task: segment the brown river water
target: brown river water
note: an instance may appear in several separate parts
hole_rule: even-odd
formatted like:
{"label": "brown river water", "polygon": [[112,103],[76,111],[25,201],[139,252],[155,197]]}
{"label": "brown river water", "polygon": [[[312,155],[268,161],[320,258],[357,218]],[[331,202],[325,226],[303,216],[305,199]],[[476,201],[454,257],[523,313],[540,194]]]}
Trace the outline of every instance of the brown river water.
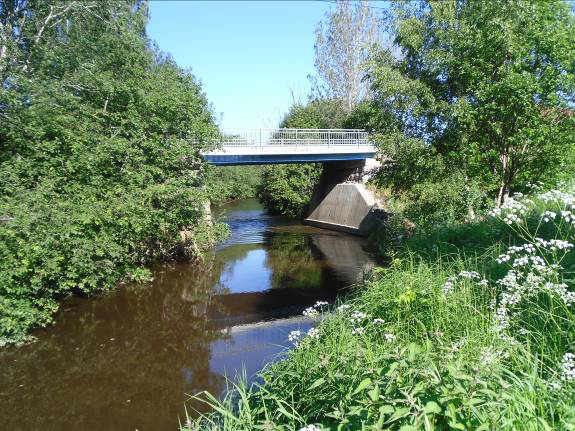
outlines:
{"label": "brown river water", "polygon": [[153,281],[147,284],[127,285],[93,298],[72,298],[64,301],[53,326],[35,332],[36,342],[20,347],[0,349],[0,430],[52,431],[73,430],[92,431],[177,430],[179,421],[185,417],[184,406],[190,410],[200,407],[188,401],[189,395],[205,390],[217,395],[223,394],[226,388],[226,377],[231,378],[243,372],[252,380],[257,372],[290,348],[287,335],[293,330],[308,330],[315,323],[302,317],[300,311],[319,300],[333,302],[347,287],[360,280],[375,264],[362,239],[353,236],[305,226],[294,220],[268,215],[256,200],[248,199],[227,204],[218,209],[218,218],[230,225],[230,238],[210,252],[203,263],[170,263],[153,268]]}

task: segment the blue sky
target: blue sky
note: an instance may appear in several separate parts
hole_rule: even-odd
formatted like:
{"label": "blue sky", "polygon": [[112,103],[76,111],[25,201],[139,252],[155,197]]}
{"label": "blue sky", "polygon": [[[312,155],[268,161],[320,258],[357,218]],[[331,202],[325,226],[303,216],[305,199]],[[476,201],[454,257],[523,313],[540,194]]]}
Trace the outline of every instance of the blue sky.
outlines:
{"label": "blue sky", "polygon": [[181,67],[190,67],[192,71],[202,82],[205,91],[217,114],[222,114],[221,127],[244,128],[276,127],[281,117],[292,105],[291,89],[297,99],[306,102],[309,89],[307,74],[314,74],[314,32],[316,25],[333,5],[327,2],[315,1],[284,2],[280,1],[240,2],[230,1],[211,2],[151,1],[148,35],[155,40],[163,51],[170,53]]}

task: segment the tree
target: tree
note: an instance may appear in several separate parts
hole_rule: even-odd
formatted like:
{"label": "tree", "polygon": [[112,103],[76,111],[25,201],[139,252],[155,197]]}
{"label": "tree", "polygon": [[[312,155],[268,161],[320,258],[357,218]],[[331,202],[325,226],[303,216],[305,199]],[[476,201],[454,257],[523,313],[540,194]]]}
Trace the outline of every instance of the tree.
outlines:
{"label": "tree", "polygon": [[419,2],[396,2],[388,23],[394,35],[395,48],[401,55],[395,55],[390,51],[382,51],[372,63],[370,74],[377,116],[374,120],[388,149],[415,140],[432,149],[435,156],[443,160],[442,166],[459,169],[463,178],[479,180],[484,188],[500,206],[512,189],[521,190],[527,183],[554,176],[566,165],[566,156],[573,153],[573,108],[575,100],[575,21],[568,4],[562,1],[533,2],[500,1],[496,2],[463,0],[431,1]]}
{"label": "tree", "polygon": [[327,100],[314,100],[305,105],[299,104],[294,104],[282,120],[279,126],[281,128],[304,128],[319,129],[340,128],[346,118],[346,114],[337,100]]}
{"label": "tree", "polygon": [[368,95],[369,85],[363,80],[365,63],[368,59],[370,51],[378,40],[377,22],[366,0],[356,4],[346,1],[338,1],[335,10],[327,12],[325,17],[326,23],[320,21],[316,29],[315,58],[315,66],[317,74],[312,80],[316,97],[340,100],[347,111],[351,110]]}
{"label": "tree", "polygon": [[58,305],[57,299],[74,292],[89,294],[115,286],[119,280],[141,278],[147,274],[140,266],[158,259],[168,259],[178,254],[194,258],[216,238],[213,226],[204,221],[203,204],[207,197],[203,188],[204,172],[200,151],[211,146],[217,131],[209,104],[195,77],[153,46],[146,36],[147,6],[145,2],[16,1],[0,0],[0,30],[2,58],[0,95],[0,343],[25,339],[29,327],[47,324]]}

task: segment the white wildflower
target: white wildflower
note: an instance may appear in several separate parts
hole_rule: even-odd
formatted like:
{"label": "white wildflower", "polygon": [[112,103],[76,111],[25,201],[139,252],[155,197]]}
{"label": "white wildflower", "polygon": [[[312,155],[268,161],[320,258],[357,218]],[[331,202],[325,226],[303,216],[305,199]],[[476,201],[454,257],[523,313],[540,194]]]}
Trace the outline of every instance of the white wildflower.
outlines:
{"label": "white wildflower", "polygon": [[516,346],[520,343],[513,337],[508,335],[508,334],[502,332],[498,334],[500,339],[510,345],[512,345]]}
{"label": "white wildflower", "polygon": [[545,211],[543,215],[542,216],[544,222],[548,222],[555,219],[557,215],[555,212],[549,211]]}
{"label": "white wildflower", "polygon": [[319,329],[315,328],[310,328],[307,333],[307,334],[310,338],[317,339],[318,339],[320,334],[319,333]]}
{"label": "white wildflower", "polygon": [[297,330],[293,330],[295,331],[291,331],[288,337],[288,341],[296,343],[301,336],[301,331]]}
{"label": "white wildflower", "polygon": [[487,280],[481,278],[480,274],[474,271],[461,271],[460,273],[454,276],[450,276],[445,283],[442,290],[445,295],[452,293],[455,287],[455,285],[459,278],[467,279],[472,280],[480,280],[479,284],[483,286],[488,284]]}
{"label": "white wildflower", "polygon": [[347,304],[342,304],[344,305],[340,305],[336,310],[339,312],[343,312],[350,309],[351,307],[351,305]]}
{"label": "white wildflower", "polygon": [[561,213],[561,217],[568,223],[572,223],[574,220],[575,222],[575,215],[570,211],[566,210],[562,210]]}
{"label": "white wildflower", "polygon": [[500,353],[496,350],[492,348],[486,348],[481,351],[480,358],[481,365],[485,367],[491,365],[497,361],[500,355]]}
{"label": "white wildflower", "polygon": [[383,335],[385,341],[390,342],[395,341],[397,337],[394,334],[388,333],[384,334]]}
{"label": "white wildflower", "polygon": [[454,285],[457,279],[457,277],[456,276],[453,276],[449,277],[443,287],[443,292],[446,296],[447,295],[453,292],[454,288]]}
{"label": "white wildflower", "polygon": [[309,307],[305,309],[302,314],[307,317],[311,317],[316,316],[320,313],[313,307]]}
{"label": "white wildflower", "polygon": [[351,315],[350,321],[354,324],[360,323],[361,322],[368,317],[367,316],[365,313],[358,311],[354,311]]}
{"label": "white wildflower", "polygon": [[477,272],[473,271],[462,271],[457,275],[460,277],[470,279],[477,279],[481,278],[479,274]]}
{"label": "white wildflower", "polygon": [[562,360],[561,369],[561,377],[560,377],[562,381],[569,381],[567,382],[575,381],[575,354],[571,353],[565,353]]}
{"label": "white wildflower", "polygon": [[357,327],[353,329],[352,332],[353,335],[360,335],[365,333],[365,328],[361,327]]}
{"label": "white wildflower", "polygon": [[299,429],[299,431],[321,431],[321,428],[320,428],[315,425],[311,424]]}
{"label": "white wildflower", "polygon": [[380,318],[377,318],[373,320],[373,323],[377,325],[385,323],[385,321],[384,320]]}

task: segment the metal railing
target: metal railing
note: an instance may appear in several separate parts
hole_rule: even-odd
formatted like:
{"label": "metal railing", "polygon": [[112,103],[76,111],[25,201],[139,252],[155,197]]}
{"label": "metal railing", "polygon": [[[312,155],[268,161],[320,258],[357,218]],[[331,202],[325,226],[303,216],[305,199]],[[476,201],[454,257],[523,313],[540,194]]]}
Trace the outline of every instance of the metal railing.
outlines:
{"label": "metal railing", "polygon": [[221,130],[221,144],[225,147],[253,147],[276,146],[325,146],[329,147],[346,146],[354,146],[358,147],[370,145],[367,132],[363,130],[347,129],[297,129],[281,128],[279,129],[225,129]]}

